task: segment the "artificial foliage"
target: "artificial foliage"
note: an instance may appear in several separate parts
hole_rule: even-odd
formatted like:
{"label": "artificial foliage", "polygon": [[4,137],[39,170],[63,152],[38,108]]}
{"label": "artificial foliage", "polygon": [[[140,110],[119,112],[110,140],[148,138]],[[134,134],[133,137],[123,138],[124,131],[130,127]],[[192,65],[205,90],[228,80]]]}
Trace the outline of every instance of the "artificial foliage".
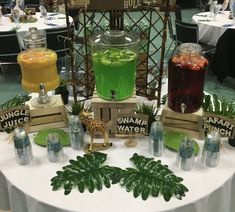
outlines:
{"label": "artificial foliage", "polygon": [[150,196],[157,197],[162,194],[165,201],[169,201],[173,195],[178,199],[182,199],[182,198],[188,190],[182,183],[183,179],[174,175],[172,171],[168,169],[167,165],[162,165],[160,160],[154,162],[154,158],[148,158],[139,155],[135,153],[130,159],[135,167],[136,168],[127,168],[124,171],[123,176],[120,182],[121,185],[125,187],[127,192],[133,191],[133,194],[136,199],[140,195],[144,201]]}
{"label": "artificial foliage", "polygon": [[215,94],[211,95],[213,96],[209,95],[204,95],[204,99],[202,105],[203,109],[205,112],[209,112],[218,115],[220,115],[232,118],[234,119],[235,117],[235,101],[233,100],[227,100],[224,98],[219,97]]}
{"label": "artificial foliage", "polygon": [[157,120],[157,118],[158,108],[157,108],[152,104],[141,103],[141,104],[136,107],[135,112],[138,113],[148,115],[148,133],[150,132],[151,126],[153,122]]}
{"label": "artificial foliage", "polygon": [[14,107],[20,106],[25,104],[26,101],[30,100],[31,97],[27,95],[17,95],[11,99],[0,105],[0,110],[10,109]]}
{"label": "artificial foliage", "polygon": [[94,152],[90,154],[84,154],[83,157],[77,155],[77,160],[69,160],[70,164],[64,167],[62,171],[57,171],[57,175],[51,179],[51,185],[53,190],[57,190],[62,187],[64,190],[64,194],[67,195],[71,192],[73,188],[77,188],[79,192],[83,193],[87,189],[91,194],[95,190],[101,190],[103,187],[110,188],[112,184],[120,183],[121,186],[125,188],[128,193],[132,191],[135,198],[141,196],[144,201],[150,196],[157,197],[162,194],[165,201],[169,201],[174,196],[180,200],[188,190],[185,186],[181,183],[183,179],[174,175],[172,171],[168,169],[167,165],[162,165],[160,160],[156,161],[152,158],[146,158],[135,153],[130,159],[135,167],[133,168],[127,168],[124,170],[118,167],[109,166],[104,164],[107,158],[106,154],[98,152]]}
{"label": "artificial foliage", "polygon": [[83,193],[87,189],[91,194],[96,190],[101,190],[104,186],[108,188],[113,184],[118,183],[121,177],[122,171],[120,168],[108,166],[109,165],[103,165],[107,158],[107,155],[99,152],[95,152],[91,154],[86,154],[82,157],[77,155],[77,160],[70,160],[68,165],[63,167],[63,171],[57,171],[57,175],[51,179],[51,185],[53,188],[53,190],[57,190],[61,187],[65,188],[64,189],[64,194],[67,195],[71,192],[73,188],[77,188],[79,192]]}
{"label": "artificial foliage", "polygon": [[83,111],[92,112],[92,107],[91,109],[90,105],[85,105],[84,101],[80,101],[82,102],[74,102],[71,107],[68,107],[68,111],[69,115],[78,115]]}

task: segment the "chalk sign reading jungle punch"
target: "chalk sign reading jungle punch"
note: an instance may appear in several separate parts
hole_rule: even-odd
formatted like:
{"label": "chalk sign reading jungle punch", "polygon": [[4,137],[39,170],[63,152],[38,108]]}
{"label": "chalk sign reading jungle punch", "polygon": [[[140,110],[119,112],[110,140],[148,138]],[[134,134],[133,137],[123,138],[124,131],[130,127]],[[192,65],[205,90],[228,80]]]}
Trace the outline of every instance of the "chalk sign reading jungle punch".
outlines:
{"label": "chalk sign reading jungle punch", "polygon": [[30,120],[30,111],[28,106],[20,106],[8,110],[4,110],[0,111],[0,128],[1,130],[6,129],[10,129],[15,127],[18,126],[24,125],[24,124],[29,122]]}
{"label": "chalk sign reading jungle punch", "polygon": [[147,134],[148,124],[148,116],[143,114],[117,114],[117,118],[115,123],[114,126],[117,133],[122,134],[140,134],[145,135]]}
{"label": "chalk sign reading jungle punch", "polygon": [[227,117],[215,115],[210,113],[204,113],[203,117],[202,118],[202,124],[203,130],[208,132],[214,130],[219,132],[221,136],[228,137],[234,137],[235,129],[235,120],[232,119]]}

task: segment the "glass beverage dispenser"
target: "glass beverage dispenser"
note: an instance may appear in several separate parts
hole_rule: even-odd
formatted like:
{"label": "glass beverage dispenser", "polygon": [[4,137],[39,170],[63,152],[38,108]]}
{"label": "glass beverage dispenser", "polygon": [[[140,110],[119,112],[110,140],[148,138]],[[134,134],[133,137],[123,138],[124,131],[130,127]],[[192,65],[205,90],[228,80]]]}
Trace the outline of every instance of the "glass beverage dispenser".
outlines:
{"label": "glass beverage dispenser", "polygon": [[179,52],[169,60],[168,77],[168,106],[174,111],[182,113],[190,113],[195,112],[200,108],[203,99],[203,95],[204,81],[205,72],[208,62],[201,54],[201,46],[197,44],[193,43],[184,43],[179,46]]}
{"label": "glass beverage dispenser", "polygon": [[21,68],[22,78],[21,82],[24,90],[31,92],[35,92],[39,93],[39,97],[32,100],[32,105],[36,107],[43,107],[55,104],[57,98],[50,98],[46,95],[48,91],[53,90],[59,86],[60,82],[59,77],[57,73],[57,67],[56,63],[57,59],[57,54],[52,50],[46,48],[46,37],[38,35],[36,28],[31,28],[29,35],[24,38],[24,43],[26,50],[22,52],[18,55],[17,60]]}
{"label": "glass beverage dispenser", "polygon": [[92,50],[92,55],[93,69],[95,74],[96,88],[99,96],[104,99],[109,100],[123,100],[132,96],[134,90],[136,75],[136,71],[138,52],[137,54],[139,38],[135,35],[122,31],[114,30],[109,31],[96,35],[92,36],[90,39]]}

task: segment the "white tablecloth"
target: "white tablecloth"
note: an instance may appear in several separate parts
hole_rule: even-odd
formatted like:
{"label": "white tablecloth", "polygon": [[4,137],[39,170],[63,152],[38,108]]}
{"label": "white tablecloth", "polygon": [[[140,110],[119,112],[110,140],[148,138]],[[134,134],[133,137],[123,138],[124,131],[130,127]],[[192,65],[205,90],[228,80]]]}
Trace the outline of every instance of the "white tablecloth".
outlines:
{"label": "white tablecloth", "polygon": [[[66,25],[66,21],[65,16],[64,14],[54,13],[48,13],[48,17],[47,24],[44,23],[44,19],[40,16],[40,13],[36,13],[35,17],[37,18],[37,21],[33,23],[21,23],[19,24],[19,28],[16,30],[19,43],[21,48],[24,48],[23,39],[28,33],[30,27],[35,27],[37,28],[40,35],[46,35],[45,30],[45,29],[58,28],[65,27]],[[9,17],[3,16],[2,19],[2,23],[0,26],[0,31],[9,31],[16,27],[16,24],[9,19]],[[69,17],[69,21],[72,22],[72,17]]]}
{"label": "white tablecloth", "polygon": [[[128,193],[118,185],[113,185],[110,189],[104,188],[100,191],[96,191],[92,194],[86,191],[82,194],[75,189],[67,196],[63,195],[63,190],[55,191],[51,191],[50,180],[55,174],[57,170],[61,170],[62,166],[67,165],[69,158],[74,158],[78,155],[83,155],[83,151],[77,151],[73,150],[69,147],[64,147],[65,157],[64,162],[56,163],[51,163],[47,160],[45,148],[32,144],[34,156],[33,162],[26,166],[21,166],[17,165],[13,149],[13,143],[9,143],[5,134],[0,134],[0,208],[7,209],[11,208],[13,212],[43,212],[47,211],[54,212],[66,212],[70,211],[83,212],[143,212],[155,212],[159,211],[178,212],[235,212],[235,203],[234,199],[235,191],[235,149],[231,147],[225,142],[224,146],[221,152],[221,158],[218,168],[204,168],[197,157],[194,168],[190,171],[182,171],[175,166],[176,153],[165,149],[164,156],[160,158],[164,164],[167,164],[172,171],[177,175],[183,177],[183,184],[187,186],[189,190],[181,201],[173,197],[169,202],[165,202],[162,197],[154,198],[150,197],[148,200],[144,201],[140,198],[135,199],[132,193]],[[129,159],[135,152],[149,157],[147,139],[142,138],[137,139],[138,143],[137,147],[133,148],[124,147],[124,139],[112,139],[113,147],[103,152],[108,153],[108,164],[124,168],[131,166]],[[199,141],[200,148],[203,144],[203,141]]]}
{"label": "white tablecloth", "polygon": [[216,16],[216,20],[214,20],[214,18],[210,16],[210,12],[206,12],[200,13],[197,14],[192,17],[192,22],[197,24],[199,27],[199,39],[200,41],[210,45],[216,46],[216,44],[221,35],[227,30],[225,29],[231,28],[235,29],[235,21],[230,19],[229,18],[229,11],[225,11],[220,13]]}

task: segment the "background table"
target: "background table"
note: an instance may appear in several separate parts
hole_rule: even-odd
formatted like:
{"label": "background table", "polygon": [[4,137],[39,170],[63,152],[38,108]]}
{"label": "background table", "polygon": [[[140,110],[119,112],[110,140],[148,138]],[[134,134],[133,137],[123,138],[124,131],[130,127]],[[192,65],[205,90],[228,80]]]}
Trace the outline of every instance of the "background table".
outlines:
{"label": "background table", "polygon": [[[189,190],[181,201],[173,197],[169,202],[165,202],[162,197],[156,198],[151,197],[144,202],[140,197],[135,199],[132,193],[128,193],[118,185],[113,185],[110,189],[104,188],[100,191],[96,191],[92,194],[86,191],[82,194],[75,189],[67,196],[63,195],[63,190],[55,191],[51,191],[50,180],[55,174],[57,170],[61,170],[62,166],[67,165],[69,158],[74,158],[78,155],[83,155],[83,151],[77,151],[73,150],[69,147],[64,148],[65,158],[63,162],[57,163],[51,163],[47,160],[45,148],[33,144],[34,159],[32,163],[26,166],[21,166],[17,165],[13,149],[13,143],[9,143],[7,134],[1,134],[0,145],[0,208],[7,209],[11,208],[13,212],[43,212],[47,211],[54,212],[74,211],[78,212],[111,212],[128,212],[132,211],[137,212],[155,212],[159,211],[182,212],[222,212],[234,212],[235,208],[235,203],[233,199],[235,194],[235,150],[225,144],[221,152],[221,159],[218,168],[206,168],[201,165],[200,161],[195,161],[195,167],[190,171],[182,171],[175,166],[176,153],[166,150],[164,156],[156,159],[161,159],[163,163],[169,165],[169,167],[175,174],[184,178],[183,184],[187,186]],[[131,166],[129,159],[135,152],[141,155],[150,156],[148,152],[148,143],[147,138],[138,138],[138,144],[136,148],[125,148],[123,139],[112,139],[113,147],[106,151],[108,154],[107,164],[124,168]],[[201,147],[204,141],[198,141]]]}
{"label": "background table", "polygon": [[[199,27],[199,39],[200,41],[210,45],[216,46],[218,40],[223,33],[229,28],[235,29],[235,21],[230,19],[229,18],[229,11],[225,11],[218,14],[215,21],[211,16],[210,18],[210,12],[206,12],[200,13],[197,14],[192,17],[192,22],[197,24]],[[229,26],[224,26],[226,24]]]}
{"label": "background table", "polygon": [[[66,27],[66,18],[64,14],[54,13],[48,13],[48,17],[47,24],[44,23],[44,19],[40,16],[40,13],[36,13],[36,15],[32,17],[38,18],[37,19],[37,21],[32,23],[21,23],[19,24],[19,28],[16,30],[19,43],[22,48],[24,47],[23,43],[23,39],[27,34],[29,32],[29,28],[32,27],[36,27],[38,30],[39,34],[44,35],[46,34],[45,30],[48,29],[55,28],[59,28]],[[5,16],[3,16],[2,19],[2,25],[0,25],[0,31],[8,31],[13,30],[16,25],[15,23],[11,21],[9,17]],[[69,21],[71,22],[73,21],[72,17],[69,17]]]}

